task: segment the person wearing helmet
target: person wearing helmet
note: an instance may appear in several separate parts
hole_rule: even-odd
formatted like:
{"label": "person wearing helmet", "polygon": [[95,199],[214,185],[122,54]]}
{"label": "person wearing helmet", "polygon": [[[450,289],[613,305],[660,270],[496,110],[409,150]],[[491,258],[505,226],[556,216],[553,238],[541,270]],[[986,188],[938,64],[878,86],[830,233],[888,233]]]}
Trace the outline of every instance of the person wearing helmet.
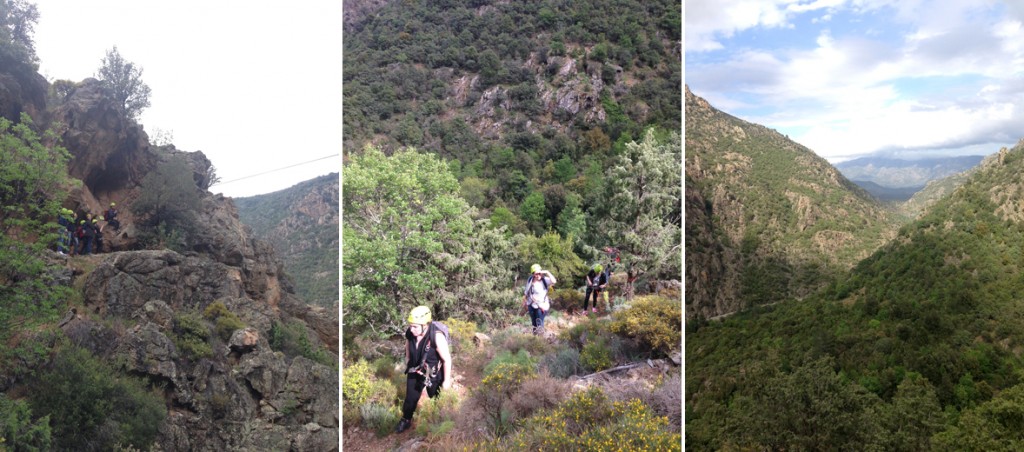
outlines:
{"label": "person wearing helmet", "polygon": [[93,219],[93,228],[95,232],[94,241],[95,246],[94,250],[97,254],[102,253],[103,243],[103,232],[104,226],[99,224],[99,221],[104,221],[104,216],[100,216],[97,218]]}
{"label": "person wearing helmet", "polygon": [[531,278],[527,281],[524,291],[523,306],[527,309],[531,318],[531,323],[534,335],[540,334],[544,329],[544,319],[547,313],[550,309],[550,300],[548,296],[548,291],[557,281],[553,275],[547,270],[543,270],[539,264],[533,264],[531,267]]}
{"label": "person wearing helmet", "polygon": [[450,389],[453,379],[452,360],[447,336],[439,323],[432,321],[430,309],[425,306],[418,306],[410,312],[408,319],[409,327],[405,333],[407,343],[405,350],[407,369],[407,388],[402,410],[403,415],[396,428],[396,433],[402,433],[410,427],[413,416],[424,388],[430,398],[436,397],[442,389]]}
{"label": "person wearing helmet", "polygon": [[112,201],[109,208],[102,214],[106,219],[107,224],[114,228],[115,231],[119,231],[120,225],[119,220],[116,219],[118,212],[116,208],[116,204]]}
{"label": "person wearing helmet", "polygon": [[603,291],[607,284],[607,275],[603,271],[603,266],[600,264],[595,264],[586,276],[586,289],[583,307],[583,314],[587,314],[587,306],[593,294],[592,312],[597,313],[597,306],[600,292]]}

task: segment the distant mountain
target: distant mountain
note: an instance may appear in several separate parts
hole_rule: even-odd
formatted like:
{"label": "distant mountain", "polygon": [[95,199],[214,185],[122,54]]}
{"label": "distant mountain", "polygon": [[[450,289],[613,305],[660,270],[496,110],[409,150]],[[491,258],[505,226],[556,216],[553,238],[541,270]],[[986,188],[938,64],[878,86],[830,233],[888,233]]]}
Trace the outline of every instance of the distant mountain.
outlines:
{"label": "distant mountain", "polygon": [[941,157],[918,159],[904,159],[884,157],[865,157],[838,163],[834,165],[850,180],[872,182],[887,188],[893,188],[924,187],[928,182],[962,172],[979,164],[984,157],[979,155],[972,156]]}
{"label": "distant mountain", "polygon": [[892,201],[897,202],[903,202],[908,200],[916,193],[925,186],[897,187],[896,188],[883,186],[871,181],[853,180],[853,182],[881,201],[886,202]]}
{"label": "distant mountain", "polygon": [[283,262],[287,274],[292,278],[299,296],[309,304],[330,306],[339,301],[338,271],[339,267],[339,181],[337,172],[294,185],[287,189],[263,195],[234,199],[241,221],[252,229],[255,236],[270,243]]}
{"label": "distant mountain", "polygon": [[756,306],[805,296],[828,284],[832,277],[847,270],[894,236],[896,223],[891,213],[865,191],[850,181],[827,162],[805,147],[768,128],[741,120],[717,110],[686,88],[686,110],[686,318],[713,317]]}

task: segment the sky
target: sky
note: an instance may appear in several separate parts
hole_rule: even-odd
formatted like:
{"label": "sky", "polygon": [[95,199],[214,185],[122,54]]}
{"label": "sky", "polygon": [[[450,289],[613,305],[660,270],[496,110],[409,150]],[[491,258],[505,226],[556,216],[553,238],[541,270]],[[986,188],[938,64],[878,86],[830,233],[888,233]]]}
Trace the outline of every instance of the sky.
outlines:
{"label": "sky", "polygon": [[747,121],[773,128],[834,163],[874,153],[901,158],[990,154],[1024,139],[1024,1],[1014,0],[685,0],[685,79],[692,92],[719,109]]}
{"label": "sky", "polygon": [[35,0],[40,16],[33,35],[41,72],[50,82],[63,79],[77,82],[95,75],[107,51],[115,46],[123,58],[143,68],[141,79],[151,88],[150,105],[139,118],[152,142],[157,135],[168,137],[178,150],[201,151],[210,159],[222,181],[209,190],[232,197],[244,197],[286,189],[297,183],[341,170],[342,46],[341,0],[311,0],[296,2],[256,2],[239,0],[151,2],[119,0]]}

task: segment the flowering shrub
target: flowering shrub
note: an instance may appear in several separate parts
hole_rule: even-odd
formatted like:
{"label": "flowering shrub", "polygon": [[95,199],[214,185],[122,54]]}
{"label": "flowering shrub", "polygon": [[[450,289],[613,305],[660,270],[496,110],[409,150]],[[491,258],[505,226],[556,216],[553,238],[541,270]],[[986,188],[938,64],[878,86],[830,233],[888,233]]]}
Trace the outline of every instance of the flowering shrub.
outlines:
{"label": "flowering shrub", "polygon": [[453,353],[475,347],[473,340],[474,334],[478,331],[477,326],[474,322],[452,318],[448,318],[443,323],[448,326],[450,335],[452,340],[451,348]]}
{"label": "flowering shrub", "polygon": [[610,402],[605,394],[598,388],[591,388],[576,394],[565,403],[555,409],[528,419],[521,430],[505,438],[479,445],[481,449],[530,450],[642,451],[681,451],[681,435],[667,428],[668,421],[666,417],[655,415],[649,407],[636,399],[624,402]]}
{"label": "flowering shrub", "polygon": [[681,336],[681,306],[678,301],[658,296],[643,296],[635,298],[630,308],[616,313],[611,329],[614,333],[637,339],[650,348],[655,355],[667,355],[673,350],[680,348]]}

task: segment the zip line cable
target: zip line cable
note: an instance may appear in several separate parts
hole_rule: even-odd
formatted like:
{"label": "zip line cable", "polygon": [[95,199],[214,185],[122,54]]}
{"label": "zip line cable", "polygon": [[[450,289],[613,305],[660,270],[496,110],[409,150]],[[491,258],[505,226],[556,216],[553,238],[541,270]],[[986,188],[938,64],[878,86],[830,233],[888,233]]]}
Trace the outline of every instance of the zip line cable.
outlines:
{"label": "zip line cable", "polygon": [[254,177],[260,176],[290,168],[307,164],[326,159],[340,156],[340,154],[332,154],[327,156],[326,156],[307,161],[287,166],[274,169],[260,173],[250,175],[235,179],[229,181],[219,182],[210,186],[210,187],[222,185],[246,179]]}

